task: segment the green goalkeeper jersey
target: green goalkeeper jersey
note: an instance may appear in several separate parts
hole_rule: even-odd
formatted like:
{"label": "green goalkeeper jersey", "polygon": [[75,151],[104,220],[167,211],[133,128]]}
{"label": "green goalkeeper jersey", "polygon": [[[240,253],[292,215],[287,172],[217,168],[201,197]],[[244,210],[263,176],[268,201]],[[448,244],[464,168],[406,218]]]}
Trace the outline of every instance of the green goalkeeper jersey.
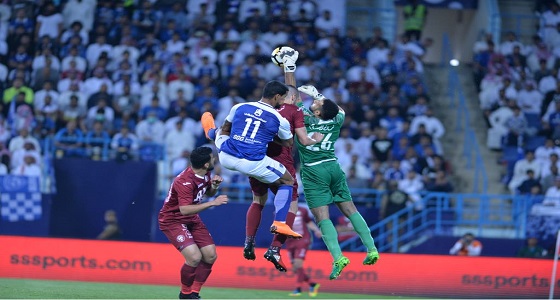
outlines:
{"label": "green goalkeeper jersey", "polygon": [[345,117],[345,113],[341,111],[337,114],[335,118],[326,121],[319,118],[315,117],[311,111],[303,106],[301,102],[297,105],[302,108],[304,112],[304,121],[309,137],[311,137],[314,132],[319,132],[325,135],[321,142],[311,146],[303,146],[296,137],[295,139],[302,165],[307,166],[316,165],[326,161],[332,161],[337,160],[334,149],[334,145],[339,136]]}

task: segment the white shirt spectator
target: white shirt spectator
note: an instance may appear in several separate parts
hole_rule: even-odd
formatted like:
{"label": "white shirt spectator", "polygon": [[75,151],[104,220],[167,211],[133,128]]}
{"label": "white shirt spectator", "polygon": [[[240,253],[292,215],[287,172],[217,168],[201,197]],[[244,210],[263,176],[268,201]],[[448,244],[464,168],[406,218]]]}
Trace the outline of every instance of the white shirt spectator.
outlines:
{"label": "white shirt spectator", "polygon": [[236,30],[232,28],[227,28],[229,29],[219,29],[215,32],[214,36],[214,40],[217,41],[239,41],[240,39],[240,33]]}
{"label": "white shirt spectator", "polygon": [[[203,133],[202,127],[200,123],[189,117],[188,117],[183,120],[183,130],[188,130],[192,132],[196,137],[200,137]],[[175,127],[175,125],[180,118],[181,117],[178,116],[170,118],[165,122],[165,130],[168,131],[172,131]]]}
{"label": "white shirt spectator", "polygon": [[16,168],[24,164],[25,163],[24,158],[25,156],[29,155],[34,157],[36,162],[40,162],[41,160],[41,153],[36,150],[27,150],[23,148],[22,148],[13,152],[11,158],[11,164],[12,168]]}
{"label": "white shirt spectator", "polygon": [[[108,106],[104,106],[104,120],[107,122],[112,122],[114,119],[114,109]],[[87,119],[91,120],[95,120],[96,118],[99,107],[97,105],[90,108],[87,113]]]}
{"label": "white shirt spectator", "polygon": [[165,143],[167,154],[170,160],[173,160],[180,157],[185,150],[191,152],[195,147],[196,140],[193,131],[187,129],[179,131],[176,127],[173,130],[168,132],[165,138]]}
{"label": "white shirt spectator", "polygon": [[544,95],[548,94],[547,93],[556,89],[557,83],[557,78],[553,75],[552,74],[547,76],[542,77],[540,81],[538,83],[538,90]]}
{"label": "white shirt spectator", "polygon": [[13,168],[11,172],[12,175],[19,175],[33,177],[41,177],[42,173],[41,169],[39,165],[35,163],[27,165],[27,163]]}
{"label": "white shirt spectator", "polygon": [[530,88],[529,90],[525,89],[520,90],[518,94],[517,102],[523,113],[534,114],[540,114],[542,102],[544,97],[538,90]]}
{"label": "white shirt spectator", "polygon": [[11,138],[11,132],[9,128],[8,127],[7,122],[4,118],[0,118],[0,143],[2,143],[5,145],[7,145],[7,140]]}
{"label": "white shirt spectator", "polygon": [[521,53],[524,53],[524,46],[520,41],[514,40],[505,40],[505,41],[501,43],[499,47],[499,51],[502,55],[506,56],[512,54],[515,46],[519,46]]}
{"label": "white shirt spectator", "polygon": [[227,49],[222,51],[219,53],[219,58],[218,60],[220,65],[226,64],[228,55],[233,55],[233,63],[234,65],[238,65],[243,64],[245,60],[246,54],[243,53],[239,51],[231,49]]}
{"label": "white shirt spectator", "polygon": [[390,49],[385,47],[379,48],[381,47],[376,47],[369,49],[366,55],[367,55],[368,65],[371,66],[375,67],[381,63],[383,62],[387,62]]}
{"label": "white shirt spectator", "polygon": [[420,191],[424,189],[424,185],[420,175],[416,174],[412,177],[411,173],[415,171],[412,171],[407,174],[404,179],[398,181],[398,189],[407,194],[413,203],[413,205],[416,210],[422,210],[424,207],[420,193]]}
{"label": "white shirt spectator", "polygon": [[187,0],[186,8],[190,15],[191,14],[197,14],[201,12],[200,5],[200,4],[205,3],[207,4],[207,12],[208,14],[212,14],[215,12],[216,8],[216,4],[218,0],[189,0],[188,2]]}
{"label": "white shirt spectator", "polygon": [[178,79],[173,81],[168,84],[167,92],[168,94],[169,99],[172,100],[176,99],[178,94],[178,90],[182,90],[185,98],[188,102],[191,102],[194,98],[194,91],[195,89],[193,84],[189,81],[185,79],[181,80],[180,78]]}
{"label": "white shirt spectator", "polygon": [[[71,29],[66,29],[62,34],[61,39],[61,43],[66,44],[67,44],[70,39],[74,36],[74,31]],[[89,44],[89,37],[88,32],[84,29],[82,29],[78,34],[81,39],[81,44],[85,46]]]}
{"label": "white shirt spectator", "polygon": [[260,48],[262,53],[271,53],[273,49],[265,42],[259,39],[257,40],[249,40],[242,42],[240,46],[239,47],[239,51],[243,53],[245,56],[253,54],[256,46],[257,44]]}
{"label": "white shirt spectator", "polygon": [[[551,174],[551,166],[553,165],[553,161],[550,159],[543,162],[542,161],[540,178],[542,179]],[[556,161],[554,164],[559,170],[560,168],[560,161]],[[539,175],[538,173],[537,175]]]}
{"label": "white shirt spectator", "polygon": [[423,115],[419,115],[421,116],[414,117],[411,122],[410,129],[410,134],[412,135],[416,133],[420,124],[424,124],[426,128],[427,133],[431,135],[435,139],[440,139],[445,133],[445,129],[443,125],[440,120],[433,116]]}
{"label": "white shirt spectator", "polygon": [[123,44],[115,46],[112,50],[112,57],[115,61],[120,62],[123,58],[123,53],[128,50],[129,56],[129,61],[133,63],[134,63],[139,60],[137,59],[140,57],[140,53],[139,49],[133,46],[124,44]]}
{"label": "white shirt spectator", "polygon": [[[32,69],[35,70],[46,67],[46,57],[45,55],[41,55],[34,58],[32,64]],[[49,56],[50,60],[51,58],[51,68],[55,70],[60,70],[61,64],[60,65],[60,61],[56,56],[50,55]]]}
{"label": "white shirt spectator", "polygon": [[261,36],[261,40],[265,42],[271,47],[275,47],[278,45],[282,45],[287,44],[289,37],[289,36],[286,32],[282,31],[278,31],[274,32],[272,31],[268,31]]}
{"label": "white shirt spectator", "polygon": [[350,68],[347,72],[346,77],[349,82],[356,82],[361,81],[362,76],[362,72],[365,72],[365,80],[368,82],[373,83],[376,88],[379,89],[381,85],[381,80],[379,74],[376,69],[370,66],[366,67],[362,65],[357,65]]}
{"label": "white shirt spectator", "polygon": [[69,105],[71,96],[75,95],[78,99],[78,106],[79,106],[85,109],[87,106],[87,101],[88,99],[84,93],[77,91],[72,91],[68,90],[60,94],[57,103],[59,107],[63,108]]}
{"label": "white shirt spectator", "polygon": [[542,164],[546,163],[549,159],[551,154],[557,154],[560,158],[560,147],[555,146],[552,141],[547,141],[544,145],[537,147],[535,151],[535,159],[541,163]]}
{"label": "white shirt spectator", "polygon": [[508,187],[513,194],[517,189],[522,182],[527,178],[526,174],[528,170],[533,170],[537,180],[541,173],[541,163],[535,159],[529,160],[525,158],[516,162],[514,168],[513,176],[511,180],[508,185]]}
{"label": "white shirt spectator", "polygon": [[86,58],[88,62],[89,66],[95,66],[99,57],[100,56],[102,52],[106,52],[109,56],[109,58],[112,54],[113,47],[110,45],[105,43],[101,44],[97,43],[93,43],[87,47],[86,54]]}
{"label": "white shirt spectator", "polygon": [[40,25],[39,30],[37,35],[39,38],[44,36],[48,36],[53,39],[57,39],[59,34],[59,25],[63,25],[63,18],[61,14],[57,13],[49,16],[41,15],[37,16],[37,21]]}
{"label": "white shirt spectator", "polygon": [[47,96],[50,96],[54,104],[58,104],[58,99],[60,95],[57,91],[53,90],[47,90],[43,89],[38,91],[35,94],[34,101],[34,105],[36,110],[41,110],[44,105],[45,101],[44,101]]}
{"label": "white shirt spectator", "polygon": [[[331,11],[325,11],[324,10],[323,14],[316,18],[314,24],[316,29],[326,32],[328,34],[332,34],[336,32],[340,32],[340,27],[339,20],[333,18],[330,12]],[[328,12],[328,18],[327,16],[327,12]]]}
{"label": "white shirt spectator", "polygon": [[171,53],[178,53],[182,52],[185,44],[181,39],[176,40],[171,39],[167,41],[167,50]]}
{"label": "white shirt spectator", "polygon": [[136,129],[136,134],[139,140],[142,141],[152,142],[162,144],[164,143],[165,127],[164,123],[156,118],[156,119],[152,121],[148,121],[149,118],[141,121],[137,124]]}
{"label": "white shirt spectator", "polygon": [[100,78],[96,77],[89,77],[84,83],[84,88],[85,88],[84,92],[88,97],[97,92],[100,90],[101,86],[105,84],[107,87],[107,92],[110,94],[114,93],[113,92],[113,85],[112,81],[108,78],[104,77]]}
{"label": "white shirt spectator", "polygon": [[[551,205],[556,207],[560,207],[560,188],[557,186],[552,186],[545,192],[545,197],[542,203],[544,205]],[[557,181],[560,179],[556,179]]]}
{"label": "white shirt spectator", "polygon": [[[124,87],[126,83],[122,80],[116,81],[113,87],[113,95],[115,96],[119,96],[124,94]],[[142,86],[136,81],[132,81],[128,83],[130,87],[130,94],[135,95],[140,95],[141,93]]]}
{"label": "white shirt spectator", "polygon": [[246,101],[242,98],[238,96],[226,95],[227,96],[223,97],[218,100],[219,112],[215,119],[215,123],[218,124],[223,124],[225,120],[231,109],[235,104],[244,102]]}
{"label": "white shirt spectator", "polygon": [[250,16],[253,14],[252,11],[253,9],[257,9],[260,11],[260,15],[265,16],[267,11],[267,6],[265,1],[261,0],[244,0],[246,1],[241,1],[239,8],[239,22],[242,23]]}
{"label": "white shirt spectator", "polygon": [[326,98],[330,99],[334,99],[339,98],[335,95],[338,93],[341,95],[342,103],[347,103],[349,100],[349,91],[345,88],[329,86],[323,90],[323,94]]}
{"label": "white shirt spectator", "polygon": [[84,0],[80,1],[76,0],[69,0],[64,7],[62,12],[64,17],[64,22],[67,28],[74,22],[78,21],[82,23],[84,30],[89,31],[93,30],[94,16],[95,11],[97,4],[97,0]]}
{"label": "white shirt spectator", "polygon": [[9,151],[13,153],[14,152],[19,149],[23,148],[23,146],[26,142],[30,142],[34,144],[35,148],[37,151],[41,151],[41,148],[39,143],[37,139],[31,135],[27,134],[25,137],[20,135],[16,136],[10,140],[9,146],[8,147]]}
{"label": "white shirt spectator", "polygon": [[74,61],[76,65],[76,69],[82,72],[85,72],[87,68],[87,62],[85,58],[78,56],[67,56],[62,60],[62,64],[61,68],[63,72],[71,68],[71,62]]}

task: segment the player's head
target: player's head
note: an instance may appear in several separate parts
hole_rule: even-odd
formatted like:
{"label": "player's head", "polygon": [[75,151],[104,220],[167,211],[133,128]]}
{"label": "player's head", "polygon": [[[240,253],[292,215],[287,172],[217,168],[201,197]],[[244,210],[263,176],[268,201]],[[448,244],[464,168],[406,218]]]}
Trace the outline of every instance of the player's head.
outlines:
{"label": "player's head", "polygon": [[191,164],[193,169],[205,169],[209,171],[213,170],[214,166],[214,161],[215,159],[211,148],[207,147],[198,147],[191,152],[190,158]]}
{"label": "player's head", "polygon": [[267,103],[271,105],[275,108],[279,108],[283,104],[288,92],[288,87],[284,84],[275,80],[270,81],[264,86],[262,98],[263,98],[263,102]]}
{"label": "player's head", "polygon": [[333,101],[329,99],[326,99],[322,100],[314,100],[311,106],[310,105],[310,110],[313,112],[316,117],[318,117],[323,120],[330,120],[334,118],[338,113],[339,109],[338,105]]}
{"label": "player's head", "polygon": [[295,104],[299,93],[296,87],[292,85],[286,85],[288,88],[288,92],[286,95],[284,103],[287,104]]}

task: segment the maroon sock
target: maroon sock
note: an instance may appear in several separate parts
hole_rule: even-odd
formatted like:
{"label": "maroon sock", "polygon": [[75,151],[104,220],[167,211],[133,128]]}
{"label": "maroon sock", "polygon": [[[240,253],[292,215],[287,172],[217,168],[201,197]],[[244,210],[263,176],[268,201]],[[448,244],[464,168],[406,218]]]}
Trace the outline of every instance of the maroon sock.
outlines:
{"label": "maroon sock", "polygon": [[[287,236],[282,234],[276,234],[278,235],[274,235],[273,242],[272,240],[271,246],[281,248],[282,246],[285,242],[287,238]],[[292,227],[296,216],[297,215],[291,212],[288,212],[286,219],[286,223],[291,229]]]}
{"label": "maroon sock", "polygon": [[192,292],[191,288],[195,279],[195,278],[197,267],[193,267],[186,264],[183,264],[180,274],[181,274],[181,293],[186,294],[188,294]]}
{"label": "maroon sock", "polygon": [[248,237],[252,237],[252,239],[254,239],[261,221],[262,209],[263,211],[264,206],[260,204],[256,203],[252,203],[249,208],[246,215],[246,236]]}
{"label": "maroon sock", "polygon": [[211,270],[213,265],[205,262],[201,261],[196,269],[194,280],[194,281],[192,285],[192,292],[199,293],[202,286],[206,281],[210,274],[212,270]]}
{"label": "maroon sock", "polygon": [[309,278],[305,273],[303,268],[299,268],[296,272],[297,276],[297,283],[299,284],[303,282],[308,282]]}

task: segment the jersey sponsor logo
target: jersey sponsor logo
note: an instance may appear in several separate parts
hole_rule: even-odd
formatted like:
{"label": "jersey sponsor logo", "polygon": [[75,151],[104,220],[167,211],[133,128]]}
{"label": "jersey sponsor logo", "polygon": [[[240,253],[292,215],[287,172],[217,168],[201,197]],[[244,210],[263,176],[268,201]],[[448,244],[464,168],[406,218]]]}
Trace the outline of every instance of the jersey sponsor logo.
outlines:
{"label": "jersey sponsor logo", "polygon": [[177,242],[181,243],[185,241],[185,236],[182,235],[178,235],[176,238]]}
{"label": "jersey sponsor logo", "polygon": [[255,114],[255,115],[260,117],[262,115],[263,111],[262,109],[257,109],[254,114]]}
{"label": "jersey sponsor logo", "polygon": [[181,184],[185,186],[191,184],[190,182],[184,182],[186,183],[183,183]]}
{"label": "jersey sponsor logo", "polygon": [[205,183],[201,183],[197,185],[198,188],[202,187],[204,184]]}
{"label": "jersey sponsor logo", "polygon": [[310,127],[310,130],[323,131],[330,131],[334,130],[335,126],[336,125],[316,125],[312,124]]}

